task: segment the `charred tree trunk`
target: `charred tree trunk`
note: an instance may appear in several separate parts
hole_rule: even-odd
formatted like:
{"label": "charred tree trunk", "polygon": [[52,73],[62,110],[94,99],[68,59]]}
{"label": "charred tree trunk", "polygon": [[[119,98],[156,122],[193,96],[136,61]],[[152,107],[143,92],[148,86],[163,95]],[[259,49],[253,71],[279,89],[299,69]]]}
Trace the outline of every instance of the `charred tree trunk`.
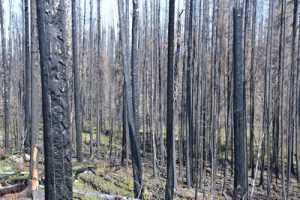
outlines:
{"label": "charred tree trunk", "polygon": [[67,73],[65,43],[66,36],[65,35],[66,24],[65,17],[65,2],[62,0],[56,0],[49,2],[37,1],[37,17],[40,53],[40,58],[42,82],[42,99],[43,111],[44,133],[45,168],[45,199],[72,199],[72,154],[70,128],[70,114],[69,107]]}
{"label": "charred tree trunk", "polygon": [[10,121],[10,116],[9,111],[10,113],[9,106],[9,75],[8,70],[9,72],[9,67],[7,61],[6,48],[6,44],[5,33],[6,35],[4,28],[3,16],[4,8],[3,10],[2,0],[0,3],[0,17],[1,35],[2,55],[2,60],[3,80],[3,90],[4,112],[4,146],[7,151],[10,147],[9,142],[10,131],[9,133]]}
{"label": "charred tree trunk", "polygon": [[99,82],[97,85],[97,115],[96,113],[97,119],[97,129],[96,138],[97,154],[99,157],[101,141],[100,138],[100,128],[102,124],[100,122],[100,107],[102,106],[101,102],[102,82],[102,76],[101,61],[102,63],[101,56],[101,45],[102,47],[101,40],[101,0],[98,0],[97,3],[97,27],[98,33],[97,37],[98,55],[97,53],[98,70],[99,70],[97,74],[98,74]]}
{"label": "charred tree trunk", "polygon": [[138,0],[133,0],[132,24],[132,44],[131,49],[132,47],[131,62],[131,71],[132,91],[133,97],[132,95],[133,100],[134,116],[137,133],[138,135],[139,133],[139,98],[138,71],[138,61],[137,63],[138,55],[137,51],[138,43],[138,19],[139,15],[138,8]]}
{"label": "charred tree trunk", "polygon": [[90,52],[89,55],[89,76],[88,74],[89,80],[89,109],[88,107],[89,113],[89,125],[90,143],[90,157],[93,157],[93,70],[94,66],[93,61],[93,55],[92,51],[93,47],[93,26],[92,22],[93,18],[92,17],[93,9],[93,5],[92,0],[90,0],[90,18],[89,43]]}
{"label": "charred tree trunk", "polygon": [[191,185],[192,179],[191,174],[192,176],[192,168],[191,164],[192,162],[191,153],[192,147],[191,143],[191,139],[193,132],[193,122],[192,101],[192,81],[191,74],[193,69],[192,62],[192,43],[193,37],[192,31],[193,23],[193,0],[190,0],[189,11],[188,32],[187,61],[187,72],[186,70],[187,76],[186,85],[187,89],[186,100],[186,112],[187,122],[186,127],[187,125],[186,136],[186,165],[187,171],[186,169],[187,177],[187,186],[190,187]]}
{"label": "charred tree trunk", "polygon": [[254,178],[255,165],[254,162],[254,126],[255,98],[255,56],[256,36],[256,0],[253,0],[253,5],[252,22],[252,26],[251,45],[251,49],[250,68],[250,113],[249,111],[250,119],[250,123],[249,127],[250,131],[250,149],[249,147],[250,161],[251,173],[251,177]]}
{"label": "charred tree trunk", "polygon": [[165,198],[167,200],[171,200],[173,199],[174,191],[174,167],[173,167],[175,160],[174,162],[174,157],[173,152],[175,151],[174,144],[174,121],[173,123],[174,116],[173,112],[174,96],[173,98],[174,92],[174,68],[173,64],[174,48],[174,25],[175,5],[175,1],[171,0],[169,2],[169,14],[168,37],[168,58],[167,91],[167,178]]}
{"label": "charred tree trunk", "polygon": [[30,88],[30,82],[31,84],[30,77],[30,67],[31,63],[30,50],[30,41],[29,22],[29,0],[24,0],[25,4],[25,92],[24,90],[25,96],[25,123],[25,133],[26,135],[24,143],[24,149],[26,153],[30,153],[30,141],[31,137],[30,122],[30,114],[31,116],[30,109],[30,93],[31,95]]}
{"label": "charred tree trunk", "polygon": [[288,155],[287,176],[287,189],[286,198],[289,199],[289,188],[291,180],[291,176],[292,162],[293,161],[292,156],[293,151],[294,131],[294,115],[293,117],[294,111],[294,84],[295,58],[295,46],[296,40],[297,26],[298,6],[298,0],[294,0],[293,17],[292,29],[291,54],[291,63],[289,75],[290,86],[289,89],[289,103],[288,101],[289,106],[288,127]]}
{"label": "charred tree trunk", "polygon": [[140,143],[135,124],[134,115],[134,108],[132,100],[133,97],[132,92],[132,86],[130,80],[129,68],[128,53],[128,49],[126,41],[126,32],[124,18],[124,9],[123,0],[118,0],[118,10],[119,14],[120,26],[122,49],[122,57],[124,68],[124,74],[125,82],[124,82],[126,89],[125,88],[126,94],[126,101],[129,130],[130,141],[131,147],[131,153],[133,169],[134,187],[134,193],[136,198],[140,198],[143,196],[142,173],[141,159],[140,152]]}
{"label": "charred tree trunk", "polygon": [[[300,126],[300,67],[299,69],[300,63],[300,32],[298,32],[298,46],[297,67],[297,76],[296,74],[297,81],[296,86],[297,90],[296,97],[296,111],[295,115],[296,122],[296,126],[295,128],[299,130]],[[296,159],[297,177],[297,182],[300,183],[300,145],[299,147],[300,139],[299,132],[300,131],[296,132]]]}
{"label": "charred tree trunk", "polygon": [[31,103],[31,122],[30,155],[30,164],[31,186],[31,194],[34,199],[36,197],[36,193],[38,182],[36,175],[37,175],[36,171],[38,167],[37,156],[33,155],[38,153],[37,147],[38,127],[39,116],[38,109],[38,100],[39,98],[37,90],[38,90],[38,77],[37,73],[39,65],[39,49],[38,44],[37,25],[37,21],[36,4],[35,0],[31,0],[30,4],[31,6]]}
{"label": "charred tree trunk", "polygon": [[233,84],[234,88],[233,91],[233,95],[234,133],[234,145],[235,149],[234,154],[235,163],[234,174],[234,195],[235,199],[247,198],[248,187],[247,178],[247,164],[246,133],[244,129],[245,125],[244,104],[244,73],[242,47],[242,8],[234,8],[233,11]]}
{"label": "charred tree trunk", "polygon": [[81,103],[80,74],[78,60],[79,55],[78,52],[78,44],[77,23],[77,17],[76,4],[76,0],[72,0],[72,46],[73,66],[74,86],[74,90],[75,110],[75,116],[76,136],[76,148],[77,158],[78,162],[82,162],[83,158],[82,151],[82,120]]}
{"label": "charred tree trunk", "polygon": [[283,96],[282,98],[283,93],[283,89],[284,77],[283,78],[284,73],[285,43],[285,20],[286,4],[286,0],[281,0],[280,7],[280,28],[279,39],[278,60],[277,83],[276,83],[278,87],[277,96],[277,108],[276,112],[278,119],[278,129],[281,134],[281,172],[282,192],[282,198],[286,200],[285,171],[284,156],[285,144],[285,140],[283,118]]}

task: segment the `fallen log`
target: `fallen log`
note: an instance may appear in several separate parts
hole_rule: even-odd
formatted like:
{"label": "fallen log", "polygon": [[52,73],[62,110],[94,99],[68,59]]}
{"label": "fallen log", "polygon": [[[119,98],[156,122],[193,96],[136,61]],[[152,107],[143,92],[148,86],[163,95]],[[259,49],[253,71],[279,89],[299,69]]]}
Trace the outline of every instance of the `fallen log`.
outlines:
{"label": "fallen log", "polygon": [[26,189],[27,185],[27,183],[25,182],[21,183],[20,183],[13,185],[11,185],[6,187],[0,188],[0,197],[10,194],[18,193]]}
{"label": "fallen log", "polygon": [[78,178],[76,177],[80,176],[78,175],[87,171],[92,172],[94,174],[96,174],[95,169],[96,171],[96,167],[90,166],[86,167],[85,167],[73,170],[74,176],[74,180]]}
{"label": "fallen log", "polygon": [[[1,177],[0,178],[0,182],[2,180],[6,180],[11,176],[13,176],[22,173],[19,171],[17,172],[10,172]],[[2,172],[1,175],[3,174]]]}

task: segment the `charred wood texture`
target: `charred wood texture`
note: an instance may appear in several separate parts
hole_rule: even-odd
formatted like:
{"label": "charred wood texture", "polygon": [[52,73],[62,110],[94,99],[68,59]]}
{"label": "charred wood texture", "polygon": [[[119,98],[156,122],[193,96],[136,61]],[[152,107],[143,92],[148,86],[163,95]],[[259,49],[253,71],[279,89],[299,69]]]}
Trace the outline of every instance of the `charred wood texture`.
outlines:
{"label": "charred wood texture", "polygon": [[241,8],[234,8],[233,11],[233,108],[234,130],[234,158],[235,162],[234,177],[234,193],[235,199],[239,199],[243,198],[247,196],[248,189],[247,176],[247,148],[245,127],[244,102],[244,73],[242,47],[242,21],[243,13]]}
{"label": "charred wood texture", "polygon": [[45,171],[45,199],[72,199],[72,154],[70,130],[70,115],[68,99],[68,86],[66,69],[67,69],[65,42],[66,37],[65,34],[66,25],[65,16],[65,2],[62,0],[56,0],[52,1],[36,1],[37,5],[39,39],[42,80],[42,94],[44,130]]}

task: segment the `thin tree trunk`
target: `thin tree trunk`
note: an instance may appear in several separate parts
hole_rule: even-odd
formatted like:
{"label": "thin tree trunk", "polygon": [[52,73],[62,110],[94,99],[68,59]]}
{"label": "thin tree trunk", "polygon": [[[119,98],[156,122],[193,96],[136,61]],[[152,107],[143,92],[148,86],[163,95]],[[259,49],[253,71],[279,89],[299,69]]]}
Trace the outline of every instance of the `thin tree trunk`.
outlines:
{"label": "thin tree trunk", "polygon": [[77,160],[81,163],[83,159],[82,150],[82,122],[81,101],[81,95],[80,78],[80,74],[78,60],[78,42],[77,27],[77,23],[76,0],[72,0],[72,45],[73,65],[74,86],[75,111],[75,115],[76,135],[76,146]]}
{"label": "thin tree trunk", "polygon": [[38,42],[37,27],[37,23],[36,2],[33,0],[31,0],[30,4],[31,6],[31,103],[31,133],[30,144],[31,142],[30,149],[30,164],[31,186],[31,194],[34,199],[35,199],[37,194],[36,193],[37,191],[38,181],[36,178],[35,173],[38,167],[37,165],[38,163],[36,159],[38,158],[34,156],[34,155],[38,153],[37,146],[38,130],[38,121],[39,117],[38,108],[38,95],[37,91],[38,87],[38,80],[37,73],[39,65],[39,51]]}
{"label": "thin tree trunk", "polygon": [[288,151],[287,180],[287,189],[286,198],[289,199],[289,188],[291,180],[290,180],[292,164],[293,159],[292,158],[293,147],[294,135],[294,121],[293,117],[294,109],[294,86],[295,56],[295,46],[297,29],[297,25],[298,7],[298,0],[294,0],[293,16],[292,31],[292,38],[291,45],[292,43],[291,50],[291,65],[289,75],[290,84],[289,91],[289,103],[288,101],[289,106],[288,127]]}
{"label": "thin tree trunk", "polygon": [[90,0],[90,22],[89,39],[89,43],[90,41],[89,48],[89,70],[89,110],[89,124],[90,142],[90,157],[93,157],[93,107],[93,67],[93,52],[92,54],[93,46],[93,33],[92,29],[93,25],[92,22],[93,18],[92,17],[93,9],[93,5],[92,0]]}
{"label": "thin tree trunk", "polygon": [[251,177],[254,178],[255,165],[254,162],[254,126],[255,98],[255,62],[255,56],[256,36],[256,0],[253,0],[253,9],[252,18],[252,22],[251,49],[250,68],[250,113],[249,111],[250,117],[250,144],[250,149],[249,147],[250,155],[250,166],[252,170],[251,171]]}
{"label": "thin tree trunk", "polygon": [[132,3],[133,3],[132,22],[132,44],[131,49],[132,47],[131,62],[131,76],[133,97],[134,115],[137,133],[139,133],[139,93],[138,86],[139,88],[138,81],[138,69],[139,71],[137,59],[138,59],[137,47],[138,41],[138,35],[137,33],[139,16],[138,9],[138,0],[133,0]]}
{"label": "thin tree trunk", "polygon": [[7,151],[10,147],[9,142],[9,128],[10,124],[9,107],[9,95],[8,68],[7,58],[6,51],[6,41],[5,36],[6,34],[4,28],[3,15],[4,11],[2,3],[2,0],[0,3],[0,17],[1,35],[2,55],[2,60],[3,80],[3,90],[4,112],[4,146]]}
{"label": "thin tree trunk", "polygon": [[187,130],[186,135],[186,165],[187,171],[186,169],[187,182],[187,186],[190,187],[192,179],[191,174],[192,176],[191,162],[192,158],[190,157],[191,155],[191,148],[190,142],[193,131],[193,123],[192,102],[192,83],[191,74],[193,69],[192,62],[192,36],[193,16],[193,0],[190,0],[189,3],[190,3],[189,8],[189,13],[188,32],[188,36],[187,57],[187,69],[186,74],[187,72],[187,77],[186,84],[187,82],[186,107],[186,116],[187,122],[186,126]]}
{"label": "thin tree trunk", "polygon": [[279,45],[278,73],[277,78],[279,91],[278,92],[278,112],[279,124],[278,122],[279,131],[281,134],[281,170],[282,180],[281,178],[282,186],[282,198],[286,200],[286,196],[285,175],[284,154],[285,144],[285,140],[283,118],[283,96],[282,98],[283,93],[284,67],[285,44],[285,22],[284,20],[285,18],[286,2],[287,1],[283,0],[281,2],[280,24]]}
{"label": "thin tree trunk", "polygon": [[99,90],[102,90],[102,76],[101,61],[102,63],[101,56],[101,15],[101,0],[98,0],[97,3],[97,28],[98,32],[97,43],[98,49],[97,59],[99,71],[98,73],[98,77],[100,80],[98,84],[97,85],[97,126],[96,140],[97,150],[97,154],[99,157],[101,141],[100,138],[100,129],[101,125],[100,116],[100,107],[103,105],[99,102],[101,102],[101,96],[100,96],[102,91]]}
{"label": "thin tree trunk", "polygon": [[30,122],[31,117],[29,116],[31,115],[30,111],[31,106],[30,105],[30,93],[31,95],[30,88],[30,82],[31,84],[30,75],[30,66],[31,62],[30,51],[30,42],[29,23],[29,0],[24,0],[25,4],[25,92],[24,90],[25,96],[25,133],[26,135],[24,143],[24,149],[26,153],[30,153],[30,141],[31,137]]}
{"label": "thin tree trunk", "polygon": [[118,0],[118,8],[119,13],[120,27],[122,47],[122,57],[124,68],[125,87],[126,95],[127,111],[129,130],[131,149],[133,170],[134,186],[134,193],[136,198],[140,198],[143,196],[142,173],[141,161],[140,150],[140,143],[135,124],[134,115],[134,109],[132,99],[132,88],[130,80],[128,56],[128,49],[126,41],[126,34],[124,18],[124,6],[122,0]]}

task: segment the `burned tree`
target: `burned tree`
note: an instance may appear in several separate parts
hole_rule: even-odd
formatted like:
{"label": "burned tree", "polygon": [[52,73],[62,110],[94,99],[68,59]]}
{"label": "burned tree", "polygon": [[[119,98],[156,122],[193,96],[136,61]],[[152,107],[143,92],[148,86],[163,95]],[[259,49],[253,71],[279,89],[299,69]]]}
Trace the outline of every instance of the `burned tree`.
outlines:
{"label": "burned tree", "polygon": [[3,8],[2,0],[0,0],[0,17],[1,35],[2,55],[2,61],[3,79],[4,77],[3,84],[3,90],[4,112],[4,145],[5,149],[8,149],[10,147],[9,144],[9,127],[10,123],[9,108],[9,93],[8,70],[9,72],[8,67],[6,51],[6,45],[5,34],[3,18],[4,17],[3,14],[4,9]]}
{"label": "burned tree", "polygon": [[24,93],[25,95],[25,130],[26,138],[25,136],[24,146],[25,152],[29,152],[31,135],[30,124],[30,111],[31,113],[30,106],[30,93],[31,95],[30,88],[30,82],[31,84],[30,75],[30,68],[31,64],[30,57],[30,40],[29,21],[29,0],[24,0],[25,8],[25,89]]}
{"label": "burned tree", "polygon": [[139,107],[138,80],[138,65],[137,58],[138,36],[138,14],[139,16],[138,7],[138,0],[132,0],[133,4],[132,23],[132,45],[131,64],[131,74],[132,80],[131,78],[132,84],[132,92],[133,102],[134,112],[134,116],[136,128],[137,131],[139,128],[139,118],[138,113]]}
{"label": "burned tree", "polygon": [[174,24],[175,6],[175,2],[171,0],[169,2],[169,14],[168,37],[168,60],[167,83],[167,177],[166,188],[165,199],[169,200],[173,199],[174,191],[174,177],[175,173],[173,165],[174,165],[174,156],[173,152],[175,151],[174,146],[174,121],[173,123],[174,116],[173,112],[174,106],[173,108],[174,102],[174,68],[173,64],[174,56]]}
{"label": "burned tree", "polygon": [[30,4],[31,8],[31,103],[31,120],[30,155],[30,164],[31,186],[31,194],[34,199],[36,196],[36,191],[38,187],[38,158],[37,160],[38,152],[37,142],[38,134],[38,124],[39,120],[38,103],[39,99],[38,92],[38,73],[37,75],[39,64],[39,49],[38,44],[37,25],[36,0],[31,0]]}
{"label": "burned tree", "polygon": [[43,1],[37,1],[37,17],[39,39],[41,71],[42,81],[42,99],[43,113],[44,135],[45,167],[45,199],[72,199],[72,153],[70,132],[69,105],[67,74],[65,42],[66,37],[65,34],[66,25],[65,16],[65,0]]}
{"label": "burned tree", "polygon": [[76,147],[77,159],[80,163],[83,159],[82,150],[82,120],[81,103],[81,99],[80,78],[79,70],[78,57],[78,44],[77,27],[77,23],[76,16],[77,18],[76,11],[76,0],[72,0],[72,44],[73,62],[73,66],[74,86],[74,90],[75,110],[75,116],[76,136]]}
{"label": "burned tree", "polygon": [[124,9],[123,0],[118,0],[118,7],[120,26],[121,44],[122,60],[124,68],[124,78],[126,102],[127,114],[129,133],[130,139],[131,153],[134,183],[134,191],[135,197],[140,198],[143,196],[142,173],[141,159],[140,152],[140,142],[137,133],[134,117],[134,108],[132,98],[133,100],[132,86],[130,80],[129,68],[128,53],[128,49],[126,41],[126,34],[124,16]]}
{"label": "burned tree", "polygon": [[233,11],[233,110],[234,132],[234,158],[235,162],[234,175],[234,193],[235,199],[239,199],[244,198],[247,194],[248,190],[247,175],[247,152],[246,133],[244,129],[245,125],[244,104],[244,73],[242,47],[242,16],[243,16],[241,8],[234,8]]}

